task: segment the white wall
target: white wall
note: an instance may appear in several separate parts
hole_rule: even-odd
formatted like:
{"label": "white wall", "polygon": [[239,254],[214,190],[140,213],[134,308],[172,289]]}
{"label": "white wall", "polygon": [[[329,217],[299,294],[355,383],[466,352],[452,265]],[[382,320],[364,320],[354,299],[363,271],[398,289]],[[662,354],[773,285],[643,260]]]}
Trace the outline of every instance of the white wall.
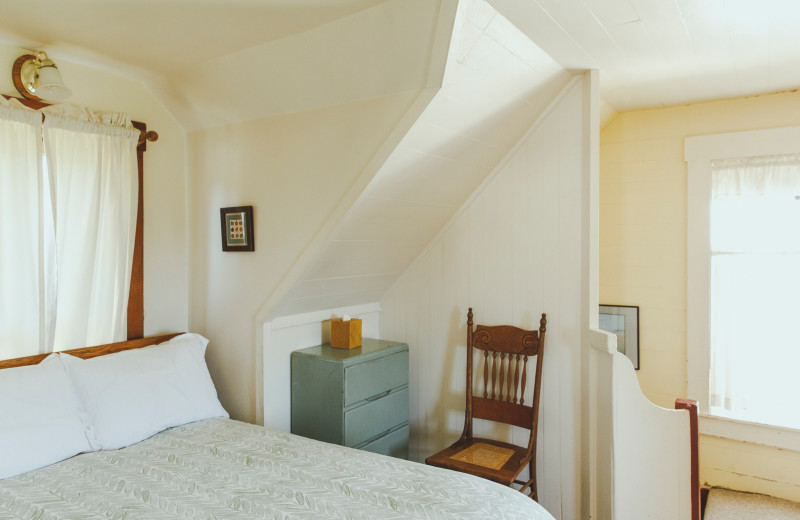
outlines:
{"label": "white wall", "polygon": [[[370,178],[391,148],[386,142],[396,138],[397,129],[409,112],[424,107],[415,105],[419,93],[410,92],[331,107],[283,115],[193,132],[189,136],[191,272],[191,329],[209,337],[208,363],[223,404],[235,419],[257,422],[261,414],[261,346],[262,324],[269,318],[261,313],[265,303],[290,278],[317,237],[336,222],[336,213],[358,183]],[[221,252],[219,208],[240,205],[254,205],[255,251],[246,253]]]}
{"label": "white wall", "polygon": [[346,314],[362,320],[362,337],[371,338],[378,338],[380,307],[377,303],[358,306],[332,309],[281,317],[264,323],[263,328],[264,355],[263,360],[264,388],[264,425],[271,428],[289,432],[291,424],[291,395],[290,356],[293,351],[328,343],[330,339],[330,318],[341,317]]}
{"label": "white wall", "polygon": [[[464,408],[466,312],[469,306],[473,307],[477,324],[512,324],[526,328],[537,328],[541,312],[548,313],[540,419],[538,465],[540,502],[557,518],[574,519],[580,515],[580,365],[582,336],[587,324],[582,264],[586,248],[582,204],[584,193],[587,105],[583,76],[572,80],[549,109],[419,257],[381,301],[380,338],[407,341],[411,349],[410,384],[411,459],[420,460],[456,440],[462,430]],[[524,444],[524,429],[492,428],[492,433]],[[486,432],[484,425],[476,425],[476,436]]]}
{"label": "white wall", "polygon": [[[74,92],[67,102],[102,110],[128,112],[134,120],[148,123],[148,129],[158,131],[159,141],[148,144],[144,159],[144,287],[145,335],[151,335],[164,332],[185,331],[188,326],[188,281],[186,223],[186,133],[171,115],[143,85],[140,81],[95,68],[77,64],[54,57],[65,82]],[[0,45],[0,70],[10,71],[0,77],[0,93],[20,97],[11,80],[10,70],[15,59],[31,50],[10,46]]]}
{"label": "white wall", "polygon": [[691,470],[689,413],[685,410],[670,410],[653,405],[642,393],[630,360],[617,351],[613,355],[613,461],[614,519],[691,520]]}
{"label": "white wall", "polygon": [[443,84],[353,205],[328,242],[273,312],[273,316],[301,313],[331,307],[379,300],[527,130],[572,76],[537,47],[483,0],[459,0]]}

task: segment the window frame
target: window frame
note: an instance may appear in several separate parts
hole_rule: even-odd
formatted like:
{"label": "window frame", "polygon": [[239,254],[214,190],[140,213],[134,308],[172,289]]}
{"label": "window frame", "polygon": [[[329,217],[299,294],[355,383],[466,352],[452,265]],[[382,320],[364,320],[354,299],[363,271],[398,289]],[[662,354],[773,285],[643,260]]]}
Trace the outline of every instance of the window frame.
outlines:
{"label": "window frame", "polygon": [[709,413],[710,331],[711,254],[709,240],[709,224],[711,192],[711,164],[714,160],[776,155],[800,154],[800,126],[687,137],[684,142],[684,158],[688,165],[687,194],[687,395],[699,401],[699,431],[703,434],[800,451],[800,430],[715,416]]}
{"label": "window frame", "polygon": [[[144,308],[143,229],[143,163],[144,153],[147,148],[147,139],[140,139],[137,149],[138,191],[138,205],[133,257],[127,314],[127,340],[144,338]],[[22,98],[13,98],[24,105],[35,110],[39,110],[50,105],[48,103]],[[144,122],[132,121],[132,126],[141,131],[143,136],[147,134],[147,126]],[[3,95],[7,99],[11,99],[11,96]]]}

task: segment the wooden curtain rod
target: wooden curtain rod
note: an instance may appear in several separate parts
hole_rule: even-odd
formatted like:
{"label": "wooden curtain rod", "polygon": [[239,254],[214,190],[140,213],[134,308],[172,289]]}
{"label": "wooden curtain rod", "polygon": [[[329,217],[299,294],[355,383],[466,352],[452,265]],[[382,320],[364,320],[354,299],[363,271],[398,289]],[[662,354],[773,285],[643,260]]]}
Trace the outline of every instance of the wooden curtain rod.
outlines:
{"label": "wooden curtain rod", "polygon": [[[39,101],[5,95],[2,96],[7,99],[15,99],[27,107],[37,110],[51,105],[50,104]],[[154,142],[158,140],[159,136],[157,132],[152,130],[140,130],[140,136],[137,145],[138,147],[147,141]]]}

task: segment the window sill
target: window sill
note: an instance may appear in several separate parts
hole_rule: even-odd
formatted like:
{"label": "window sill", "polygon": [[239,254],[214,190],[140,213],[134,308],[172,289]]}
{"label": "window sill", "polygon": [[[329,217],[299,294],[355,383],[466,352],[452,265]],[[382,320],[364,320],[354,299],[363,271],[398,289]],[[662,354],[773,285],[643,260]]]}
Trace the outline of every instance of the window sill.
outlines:
{"label": "window sill", "polygon": [[708,414],[701,414],[699,422],[699,433],[710,436],[736,440],[757,444],[796,451],[800,451],[800,430],[768,425],[721,417]]}

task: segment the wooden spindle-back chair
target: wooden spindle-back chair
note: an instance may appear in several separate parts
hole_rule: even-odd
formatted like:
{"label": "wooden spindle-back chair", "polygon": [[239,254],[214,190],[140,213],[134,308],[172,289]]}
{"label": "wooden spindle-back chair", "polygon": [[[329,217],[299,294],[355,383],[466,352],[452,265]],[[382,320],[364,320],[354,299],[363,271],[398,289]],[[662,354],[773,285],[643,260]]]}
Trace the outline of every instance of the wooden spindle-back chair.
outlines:
{"label": "wooden spindle-back chair", "polygon": [[[514,482],[521,485],[520,492],[527,492],[534,500],[538,500],[536,480],[536,444],[544,343],[546,326],[546,314],[542,314],[539,330],[526,330],[507,325],[493,326],[478,325],[473,329],[473,315],[471,307],[468,312],[466,394],[465,424],[461,437],[451,446],[427,458],[426,464],[468,473],[511,486]],[[528,429],[530,433],[527,446],[519,446],[495,440],[473,437],[473,419],[483,419]],[[473,396],[473,350],[482,351],[483,371],[482,396]],[[532,403],[526,404],[525,395],[528,378],[528,359],[535,356],[536,362]],[[530,476],[527,481],[516,480],[527,464]]]}

